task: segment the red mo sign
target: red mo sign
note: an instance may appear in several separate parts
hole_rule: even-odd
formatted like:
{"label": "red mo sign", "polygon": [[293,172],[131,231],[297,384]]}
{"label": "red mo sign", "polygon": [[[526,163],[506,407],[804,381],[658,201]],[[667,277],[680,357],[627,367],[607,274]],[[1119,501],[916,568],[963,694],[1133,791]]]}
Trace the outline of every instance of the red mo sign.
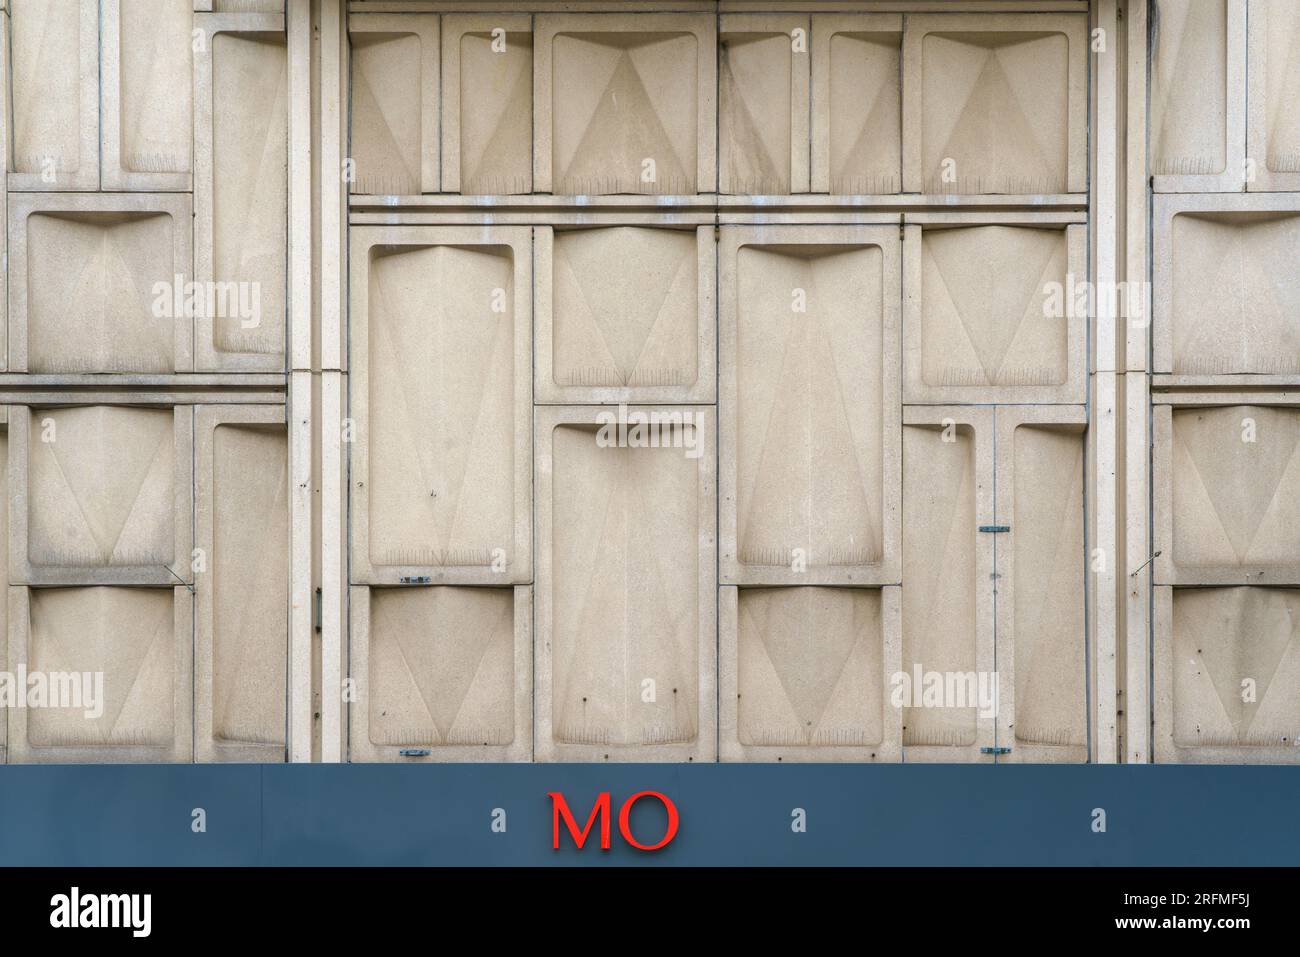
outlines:
{"label": "red mo sign", "polygon": [[[675,804],[664,794],[654,791],[642,791],[631,796],[621,806],[618,818],[619,830],[626,843],[640,850],[651,851],[661,849],[673,840],[678,830],[679,814]],[[563,820],[577,848],[582,848],[597,819],[601,822],[601,850],[610,850],[611,842],[610,815],[611,811],[611,796],[609,792],[601,792],[584,827],[580,830],[563,794],[559,792],[549,792],[553,807],[553,848],[558,849],[560,845],[560,824]],[[663,804],[667,812],[667,828],[661,839],[656,844],[643,844],[636,839],[630,828],[630,812],[635,803],[641,798],[655,798]]]}

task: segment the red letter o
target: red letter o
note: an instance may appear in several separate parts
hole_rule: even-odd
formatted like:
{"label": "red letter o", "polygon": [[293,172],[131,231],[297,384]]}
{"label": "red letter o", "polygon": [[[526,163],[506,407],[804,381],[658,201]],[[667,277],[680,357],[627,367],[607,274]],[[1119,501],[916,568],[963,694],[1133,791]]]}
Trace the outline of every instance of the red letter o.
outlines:
{"label": "red letter o", "polygon": [[[619,815],[619,827],[624,840],[635,848],[645,851],[651,851],[659,849],[671,842],[677,833],[679,822],[679,815],[674,803],[664,794],[653,791],[642,791],[631,796],[622,805]],[[667,826],[665,834],[658,844],[646,845],[637,842],[630,829],[630,811],[636,801],[645,796],[654,797],[663,803],[667,812]]]}

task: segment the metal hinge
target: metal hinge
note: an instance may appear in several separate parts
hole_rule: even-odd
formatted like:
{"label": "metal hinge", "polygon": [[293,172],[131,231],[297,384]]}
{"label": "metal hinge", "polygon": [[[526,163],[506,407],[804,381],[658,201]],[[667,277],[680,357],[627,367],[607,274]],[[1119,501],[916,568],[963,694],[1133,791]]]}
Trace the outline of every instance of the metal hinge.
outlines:
{"label": "metal hinge", "polygon": [[983,525],[978,527],[978,531],[982,533],[1009,533],[1011,529],[1009,525]]}
{"label": "metal hinge", "polygon": [[1011,753],[1012,749],[1010,747],[1000,746],[994,747],[981,747],[980,749],[981,753],[997,755]]}

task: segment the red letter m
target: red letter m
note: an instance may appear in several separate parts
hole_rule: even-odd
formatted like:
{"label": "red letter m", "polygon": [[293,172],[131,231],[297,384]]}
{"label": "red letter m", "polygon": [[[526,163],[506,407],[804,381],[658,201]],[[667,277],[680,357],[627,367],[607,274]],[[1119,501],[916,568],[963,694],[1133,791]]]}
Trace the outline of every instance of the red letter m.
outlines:
{"label": "red letter m", "polygon": [[611,799],[609,791],[600,793],[584,828],[579,832],[575,820],[563,794],[559,792],[547,792],[553,803],[553,848],[558,849],[560,845],[560,822],[562,817],[577,848],[582,848],[598,815],[601,820],[601,849],[606,850],[610,849],[610,825]]}

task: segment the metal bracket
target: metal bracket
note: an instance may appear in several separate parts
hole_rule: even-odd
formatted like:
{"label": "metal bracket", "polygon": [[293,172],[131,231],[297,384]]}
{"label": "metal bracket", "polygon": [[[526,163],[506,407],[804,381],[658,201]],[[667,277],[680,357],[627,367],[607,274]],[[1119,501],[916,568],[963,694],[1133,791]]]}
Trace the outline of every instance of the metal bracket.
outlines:
{"label": "metal bracket", "polygon": [[981,747],[980,749],[981,753],[997,755],[1011,753],[1012,749],[1011,747],[999,746],[994,747]]}
{"label": "metal bracket", "polygon": [[1009,525],[983,525],[978,527],[978,531],[982,533],[1008,533],[1012,530]]}
{"label": "metal bracket", "polygon": [[409,748],[399,750],[399,755],[406,757],[426,757],[431,755],[430,749]]}
{"label": "metal bracket", "polygon": [[430,576],[402,576],[398,579],[400,584],[410,584],[415,585],[432,583]]}

